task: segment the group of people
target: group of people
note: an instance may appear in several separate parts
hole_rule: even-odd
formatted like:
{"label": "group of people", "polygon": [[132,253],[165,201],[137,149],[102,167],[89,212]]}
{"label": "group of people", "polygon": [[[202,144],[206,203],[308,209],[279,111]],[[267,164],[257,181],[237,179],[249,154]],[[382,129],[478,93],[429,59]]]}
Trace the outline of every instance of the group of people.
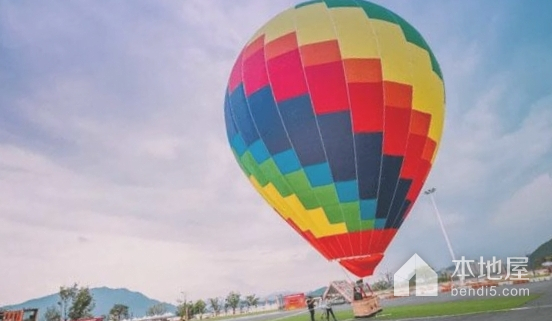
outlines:
{"label": "group of people", "polygon": [[[332,308],[331,298],[327,297],[321,300],[320,306],[325,312],[326,321],[330,321],[329,317],[332,315],[333,321],[337,321]],[[354,284],[353,291],[353,300],[355,301],[362,300],[366,295],[363,289],[363,282],[361,278]],[[311,321],[315,321],[315,304],[316,306],[315,299],[311,296],[307,296],[306,301],[307,307],[310,313]]]}
{"label": "group of people", "polygon": [[[331,299],[327,298],[326,298],[321,301],[320,306],[321,308],[325,310],[326,320],[330,321],[329,317],[332,316],[333,320],[333,321],[337,321],[337,320],[333,311]],[[315,321],[315,300],[312,296],[307,296],[306,302],[308,310],[309,310],[310,314],[311,321]]]}

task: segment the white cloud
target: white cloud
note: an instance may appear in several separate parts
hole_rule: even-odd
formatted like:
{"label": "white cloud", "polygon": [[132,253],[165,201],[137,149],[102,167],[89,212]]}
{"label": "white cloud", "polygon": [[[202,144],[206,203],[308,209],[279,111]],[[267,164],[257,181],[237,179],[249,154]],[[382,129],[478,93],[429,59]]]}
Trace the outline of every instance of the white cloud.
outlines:
{"label": "white cloud", "polygon": [[[0,67],[0,80],[9,79],[9,89],[0,90],[0,114],[0,243],[0,256],[13,258],[0,267],[0,275],[11,275],[0,289],[0,301],[11,303],[53,292],[61,285],[76,282],[93,286],[127,287],[173,303],[183,290],[195,299],[224,294],[231,290],[261,294],[285,289],[308,290],[347,276],[336,263],[328,263],[287,226],[255,192],[237,167],[226,141],[222,111],[223,95],[231,66],[242,45],[259,26],[293,2],[194,0],[185,2],[118,4],[5,4],[0,10],[1,52],[8,52]],[[417,4],[389,1],[389,6],[419,28],[434,49],[444,72],[447,88],[447,119],[443,146],[427,185],[439,188],[435,197],[457,253],[524,251],[547,238],[542,226],[550,226],[549,201],[552,148],[551,95],[533,94],[530,61],[520,54],[508,58],[511,68],[499,70],[484,68],[493,59],[497,44],[487,39],[501,35],[500,7],[493,17],[498,26],[487,29],[488,15],[473,15],[475,5],[444,2]],[[416,251],[432,265],[443,266],[451,261],[429,200],[422,196],[390,247],[378,271],[394,270]],[[519,212],[529,208],[535,217],[522,221],[521,243],[506,234]],[[472,29],[466,26],[463,12],[470,12]],[[496,239],[488,243],[487,231],[492,230]]]}
{"label": "white cloud", "polygon": [[508,233],[515,237],[516,233],[536,233],[545,237],[551,226],[547,223],[552,222],[552,177],[550,173],[546,173],[539,176],[513,193],[509,199],[498,207],[496,214],[492,218],[492,223],[505,228]]}

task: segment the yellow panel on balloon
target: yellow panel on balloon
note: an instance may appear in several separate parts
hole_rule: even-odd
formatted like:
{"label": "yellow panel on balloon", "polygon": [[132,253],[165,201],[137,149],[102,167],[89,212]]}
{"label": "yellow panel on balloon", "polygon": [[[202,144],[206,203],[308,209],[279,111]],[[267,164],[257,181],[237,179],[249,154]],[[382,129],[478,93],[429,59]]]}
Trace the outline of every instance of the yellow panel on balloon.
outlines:
{"label": "yellow panel on balloon", "polygon": [[261,28],[252,39],[254,39],[261,34],[265,33],[265,43],[270,42],[285,35],[295,31],[295,24],[294,20],[295,12],[295,8],[290,9],[286,10],[279,14],[268,23]]}
{"label": "yellow panel on balloon", "polygon": [[330,15],[335,26],[342,58],[344,59],[353,58],[379,58],[379,51],[377,41],[374,35],[370,22],[362,8],[342,7],[344,8],[331,8]]}
{"label": "yellow panel on balloon", "polygon": [[346,225],[343,223],[331,224],[328,220],[324,211],[320,208],[309,210],[305,209],[296,195],[291,195],[287,197],[283,198],[279,193],[273,184],[269,183],[263,188],[252,175],[249,179],[255,188],[273,207],[277,209],[279,213],[284,219],[290,219],[302,232],[309,231],[317,238],[333,235],[347,233]]}
{"label": "yellow panel on balloon", "polygon": [[399,25],[385,21],[374,19],[369,19],[378,39],[378,43],[381,57],[383,76],[384,80],[396,82],[404,84],[411,84],[411,64],[409,54],[409,49],[406,45],[407,43],[402,30]]}
{"label": "yellow panel on balloon", "polygon": [[335,31],[326,6],[324,3],[320,3],[301,7],[295,10],[296,15],[295,18],[297,37],[300,46],[315,43],[336,39]]}
{"label": "yellow panel on balloon", "polygon": [[432,115],[428,137],[438,142],[441,136],[444,122],[444,88],[443,81],[435,73],[432,69],[429,53],[425,50],[413,44],[408,44],[412,59],[413,108]]}
{"label": "yellow panel on balloon", "polygon": [[[331,224],[328,220],[326,215],[322,208],[314,209],[310,210],[306,210],[296,195],[291,195],[283,199],[287,202],[287,203],[292,209],[293,216],[301,215],[307,217],[311,220],[312,224],[308,229],[312,232],[314,236],[318,238],[320,237],[333,235],[347,233],[347,231],[345,223],[341,223]],[[295,218],[291,216],[292,220]]]}

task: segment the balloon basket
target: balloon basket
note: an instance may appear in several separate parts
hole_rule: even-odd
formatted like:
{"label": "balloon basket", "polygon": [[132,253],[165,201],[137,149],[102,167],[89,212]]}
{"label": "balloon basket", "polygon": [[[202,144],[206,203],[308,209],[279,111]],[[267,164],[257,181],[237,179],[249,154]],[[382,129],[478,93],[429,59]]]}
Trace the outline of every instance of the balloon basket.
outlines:
{"label": "balloon basket", "polygon": [[351,304],[353,309],[353,313],[355,318],[367,318],[375,316],[378,313],[382,311],[378,296],[370,296],[364,298],[360,300],[353,301]]}

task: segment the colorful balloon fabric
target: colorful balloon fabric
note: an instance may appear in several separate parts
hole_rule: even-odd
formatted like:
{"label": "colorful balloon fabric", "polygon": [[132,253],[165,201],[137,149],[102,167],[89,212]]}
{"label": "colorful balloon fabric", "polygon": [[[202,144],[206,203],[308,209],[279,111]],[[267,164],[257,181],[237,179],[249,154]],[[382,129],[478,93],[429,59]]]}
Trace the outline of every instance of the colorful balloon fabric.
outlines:
{"label": "colorful balloon fabric", "polygon": [[277,15],[256,33],[241,52],[231,72],[225,99],[225,117],[228,139],[239,165],[255,188],[276,211],[288,223],[328,260],[335,260],[358,277],[372,275],[384,252],[406,218],[421,190],[435,158],[443,128],[445,96],[443,78],[438,64],[431,50],[420,34],[408,23],[396,14],[380,6],[361,0],[327,0],[304,2]]}

